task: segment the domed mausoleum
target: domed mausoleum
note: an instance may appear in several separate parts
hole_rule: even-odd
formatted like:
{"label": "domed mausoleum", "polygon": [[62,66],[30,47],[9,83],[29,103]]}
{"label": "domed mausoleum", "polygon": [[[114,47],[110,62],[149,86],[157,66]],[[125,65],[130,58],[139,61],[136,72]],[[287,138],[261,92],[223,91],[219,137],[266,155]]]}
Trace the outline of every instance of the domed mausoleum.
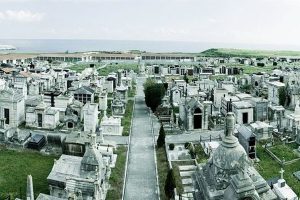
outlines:
{"label": "domed mausoleum", "polygon": [[225,133],[220,146],[216,150],[207,163],[198,165],[194,174],[193,175],[195,191],[195,199],[200,200],[217,200],[222,199],[227,200],[254,199],[271,200],[276,199],[276,195],[272,191],[266,182],[254,168],[243,147],[239,143],[237,138],[233,134],[235,122],[235,118],[233,113],[228,113],[226,117],[225,129]]}

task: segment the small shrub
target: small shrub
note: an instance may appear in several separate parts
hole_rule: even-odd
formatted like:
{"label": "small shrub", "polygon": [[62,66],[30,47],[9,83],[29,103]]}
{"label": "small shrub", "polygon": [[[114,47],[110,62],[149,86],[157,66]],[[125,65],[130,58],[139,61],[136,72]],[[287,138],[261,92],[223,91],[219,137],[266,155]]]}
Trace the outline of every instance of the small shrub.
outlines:
{"label": "small shrub", "polygon": [[196,153],[194,149],[195,148],[190,149],[189,152],[190,154],[192,159],[195,159],[196,157]]}
{"label": "small shrub", "polygon": [[176,188],[175,180],[174,175],[174,173],[172,169],[170,169],[167,175],[167,178],[166,178],[164,190],[165,190],[165,195],[169,198],[167,199],[171,199],[174,198],[175,194],[174,193],[174,188]]}
{"label": "small shrub", "polygon": [[175,146],[172,142],[170,145],[169,143],[169,148],[170,150],[174,150]]}
{"label": "small shrub", "polygon": [[189,153],[190,153],[192,159],[195,159],[196,157],[196,152],[194,146],[195,145],[190,144],[188,148],[189,149]]}
{"label": "small shrub", "polygon": [[163,126],[164,125],[161,125],[158,138],[157,140],[157,144],[158,148],[163,147],[165,143],[165,132]]}
{"label": "small shrub", "polygon": [[191,143],[187,142],[184,144],[185,149],[188,149],[190,144]]}

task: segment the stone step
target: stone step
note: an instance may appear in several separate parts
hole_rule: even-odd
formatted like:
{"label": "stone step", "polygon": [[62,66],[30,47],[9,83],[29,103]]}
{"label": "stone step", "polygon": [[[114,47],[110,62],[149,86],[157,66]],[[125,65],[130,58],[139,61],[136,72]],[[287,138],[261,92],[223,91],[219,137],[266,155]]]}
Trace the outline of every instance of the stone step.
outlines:
{"label": "stone step", "polygon": [[180,171],[180,176],[183,177],[188,177],[186,176],[191,177],[194,172],[195,171]]}
{"label": "stone step", "polygon": [[179,165],[179,170],[182,171],[189,171],[197,169],[196,168],[196,166],[194,165],[181,165],[180,167]]}
{"label": "stone step", "polygon": [[184,192],[194,192],[194,187],[192,186],[184,186]]}
{"label": "stone step", "polygon": [[187,185],[192,184],[192,179],[190,178],[184,178],[183,180],[182,178],[182,183],[183,185]]}
{"label": "stone step", "polygon": [[193,199],[193,193],[183,193],[181,197],[182,200],[189,200]]}

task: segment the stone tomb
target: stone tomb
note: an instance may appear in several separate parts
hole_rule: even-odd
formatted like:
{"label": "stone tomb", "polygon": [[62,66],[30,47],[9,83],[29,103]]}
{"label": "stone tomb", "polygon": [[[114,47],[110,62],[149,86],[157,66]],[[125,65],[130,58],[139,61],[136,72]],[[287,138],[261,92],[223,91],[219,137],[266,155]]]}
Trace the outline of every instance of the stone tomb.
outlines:
{"label": "stone tomb", "polygon": [[121,125],[121,118],[109,117],[104,116],[100,124],[103,132],[102,133],[106,135],[122,135],[123,127]]}
{"label": "stone tomb", "polygon": [[182,160],[191,159],[191,157],[189,153],[189,149],[186,149],[183,144],[175,144],[175,146],[173,150],[168,149],[168,154],[169,160],[173,161],[176,160]]}
{"label": "stone tomb", "polygon": [[111,106],[111,108],[113,116],[123,116],[125,112],[125,106],[124,102],[119,99],[120,98],[115,98],[112,103]]}

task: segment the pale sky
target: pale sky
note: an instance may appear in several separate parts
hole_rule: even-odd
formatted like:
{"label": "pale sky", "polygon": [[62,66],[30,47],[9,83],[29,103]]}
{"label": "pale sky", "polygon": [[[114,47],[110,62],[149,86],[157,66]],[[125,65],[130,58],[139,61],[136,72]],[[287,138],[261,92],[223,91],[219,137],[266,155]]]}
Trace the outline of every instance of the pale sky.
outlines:
{"label": "pale sky", "polygon": [[101,39],[124,40],[159,40],[182,41],[216,42],[237,43],[300,45],[300,0],[0,0],[0,39]]}

